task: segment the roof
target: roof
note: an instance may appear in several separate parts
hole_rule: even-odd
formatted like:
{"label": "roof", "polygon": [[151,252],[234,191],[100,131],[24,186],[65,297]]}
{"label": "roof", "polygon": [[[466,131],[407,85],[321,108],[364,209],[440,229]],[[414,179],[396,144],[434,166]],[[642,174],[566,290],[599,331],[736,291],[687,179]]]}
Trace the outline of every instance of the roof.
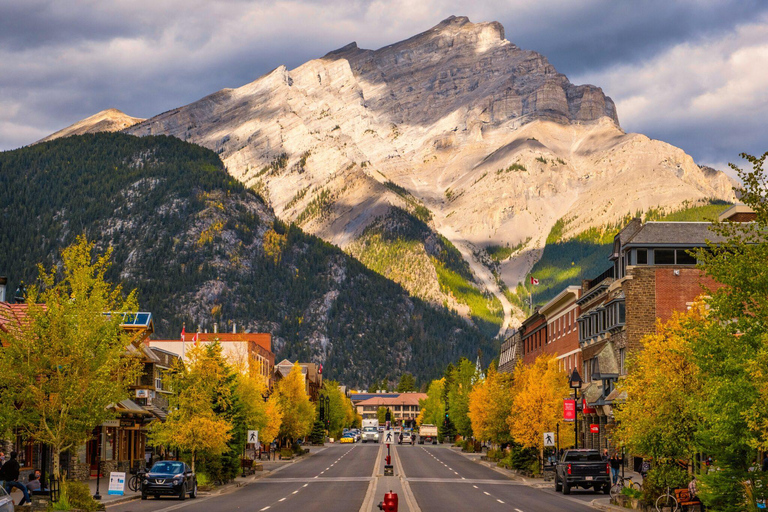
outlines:
{"label": "roof", "polygon": [[[270,333],[231,333],[221,332],[217,333],[197,333],[199,342],[211,342],[215,341],[226,342],[253,342],[271,352],[271,345],[272,337]],[[187,333],[190,338],[195,334]]]}
{"label": "roof", "polygon": [[[575,303],[580,296],[581,288],[580,286],[573,285],[565,288],[552,299],[544,305],[540,307],[540,313],[546,317],[551,313],[562,307],[571,303]],[[569,294],[574,297],[569,298]]]}
{"label": "roof", "polygon": [[726,242],[726,238],[709,229],[714,225],[710,222],[647,222],[632,236],[622,244],[626,245],[646,245],[651,246],[664,244],[677,246],[694,245],[704,246],[707,241],[718,243]]}
{"label": "roof", "polygon": [[402,393],[397,396],[387,397],[375,397],[355,403],[358,406],[384,406],[407,405],[419,405],[419,400],[424,400],[429,396],[425,393]]}
{"label": "roof", "polygon": [[744,204],[734,204],[719,215],[718,220],[721,222],[723,222],[730,219],[736,215],[741,214],[753,219],[756,217],[755,211],[750,207]]}
{"label": "roof", "polygon": [[131,400],[127,399],[120,402],[116,405],[112,406],[117,412],[144,415],[151,415],[151,413]]}
{"label": "roof", "polygon": [[379,397],[395,397],[399,396],[399,393],[358,393],[350,395],[351,402],[356,403],[361,402],[372,398]]}
{"label": "roof", "polygon": [[27,304],[19,304],[4,302],[0,302],[0,330],[7,332],[11,326],[20,324],[27,316],[27,312],[28,308]]}

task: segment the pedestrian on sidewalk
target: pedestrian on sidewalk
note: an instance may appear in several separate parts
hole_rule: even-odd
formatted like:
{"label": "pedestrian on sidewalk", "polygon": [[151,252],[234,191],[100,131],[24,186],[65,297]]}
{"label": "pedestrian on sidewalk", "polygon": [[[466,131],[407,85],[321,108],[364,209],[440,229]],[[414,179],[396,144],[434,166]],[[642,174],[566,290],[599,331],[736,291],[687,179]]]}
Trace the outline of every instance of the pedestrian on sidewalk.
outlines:
{"label": "pedestrian on sidewalk", "polygon": [[20,466],[17,460],[17,452],[11,452],[9,461],[4,464],[0,470],[0,480],[4,482],[5,491],[10,495],[12,488],[17,488],[22,491],[23,497],[18,506],[21,506],[30,501],[29,493],[27,487],[19,482]]}
{"label": "pedestrian on sidewalk", "polygon": [[277,448],[277,444],[276,440],[273,440],[270,446],[270,449],[272,453],[272,460],[274,461],[276,460]]}
{"label": "pedestrian on sidewalk", "polygon": [[611,483],[614,484],[618,482],[619,476],[619,471],[621,467],[624,462],[623,457],[619,456],[618,452],[615,451],[610,459],[611,475],[611,479],[612,477]]}
{"label": "pedestrian on sidewalk", "polygon": [[603,452],[602,456],[602,460],[606,462],[610,460],[608,449],[604,449]]}

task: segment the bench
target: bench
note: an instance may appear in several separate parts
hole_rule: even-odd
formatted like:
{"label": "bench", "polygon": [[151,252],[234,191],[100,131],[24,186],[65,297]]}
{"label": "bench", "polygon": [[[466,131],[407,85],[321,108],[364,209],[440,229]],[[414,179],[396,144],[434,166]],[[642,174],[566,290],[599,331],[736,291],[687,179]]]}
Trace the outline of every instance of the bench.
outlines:
{"label": "bench", "polygon": [[256,470],[254,466],[254,461],[253,461],[249,459],[241,459],[241,462],[242,474],[249,475],[254,474]]}
{"label": "bench", "polygon": [[684,489],[674,489],[674,495],[678,502],[678,504],[683,510],[687,507],[702,507],[702,503],[698,498],[694,496],[692,498],[690,491],[686,488]]}

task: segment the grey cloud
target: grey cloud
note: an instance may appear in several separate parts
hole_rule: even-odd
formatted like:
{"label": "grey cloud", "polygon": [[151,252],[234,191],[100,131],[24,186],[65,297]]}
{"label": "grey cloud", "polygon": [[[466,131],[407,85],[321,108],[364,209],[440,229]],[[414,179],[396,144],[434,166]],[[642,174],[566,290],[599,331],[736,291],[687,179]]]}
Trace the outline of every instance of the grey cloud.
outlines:
{"label": "grey cloud", "polygon": [[[148,117],[195,100],[225,87],[238,87],[282,64],[292,68],[355,40],[363,47],[376,48],[411,36],[429,28],[451,14],[466,15],[474,21],[499,21],[505,26],[507,38],[522,47],[542,52],[560,71],[577,78],[595,76],[609,94],[630,90],[630,83],[616,84],[607,75],[613,66],[639,63],[657,56],[673,45],[710,38],[733,30],[734,26],[768,13],[768,6],[757,0],[616,2],[612,0],[549,0],[535,3],[525,0],[492,0],[469,3],[457,0],[366,0],[230,1],[184,0],[51,1],[33,0],[13,3],[0,0],[0,150],[23,145],[105,108],[116,107],[133,116]],[[672,126],[646,121],[636,124],[653,132],[648,134],[680,146],[700,158],[721,162],[730,150],[716,126],[728,123],[697,121],[689,123],[697,129],[689,131],[683,121]],[[718,143],[706,143],[710,133]]]}

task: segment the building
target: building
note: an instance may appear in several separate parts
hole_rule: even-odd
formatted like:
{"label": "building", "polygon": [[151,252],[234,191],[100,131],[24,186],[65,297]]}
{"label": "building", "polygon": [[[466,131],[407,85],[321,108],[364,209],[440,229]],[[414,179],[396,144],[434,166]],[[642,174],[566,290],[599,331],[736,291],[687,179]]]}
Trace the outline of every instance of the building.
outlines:
{"label": "building", "polygon": [[177,355],[186,361],[187,353],[190,348],[200,344],[205,345],[218,342],[222,348],[222,353],[229,363],[241,370],[248,368],[260,376],[268,389],[272,390],[275,362],[275,357],[271,350],[271,334],[267,333],[216,333],[187,333],[184,340],[148,340],[148,346]]}
{"label": "building", "polygon": [[378,408],[383,407],[389,409],[391,413],[392,421],[396,424],[404,424],[410,426],[415,426],[415,421],[420,412],[419,400],[424,400],[428,397],[426,393],[409,392],[397,394],[390,396],[376,396],[362,401],[358,401],[355,405],[357,412],[364,419],[373,419],[378,417]]}
{"label": "building", "polygon": [[524,365],[532,364],[540,353],[545,345],[548,338],[547,331],[547,321],[545,316],[541,312],[538,306],[531,315],[523,321],[520,329],[521,333],[522,356]]}
{"label": "building", "polygon": [[514,370],[518,360],[521,356],[522,352],[522,334],[519,328],[512,332],[512,334],[501,344],[498,370],[501,372],[512,373]]}
{"label": "building", "polygon": [[[318,400],[322,386],[322,366],[315,363],[298,363],[301,369],[305,382],[305,391],[313,403]],[[275,366],[274,373],[274,380],[275,384],[290,374],[295,364],[285,359]]]}

